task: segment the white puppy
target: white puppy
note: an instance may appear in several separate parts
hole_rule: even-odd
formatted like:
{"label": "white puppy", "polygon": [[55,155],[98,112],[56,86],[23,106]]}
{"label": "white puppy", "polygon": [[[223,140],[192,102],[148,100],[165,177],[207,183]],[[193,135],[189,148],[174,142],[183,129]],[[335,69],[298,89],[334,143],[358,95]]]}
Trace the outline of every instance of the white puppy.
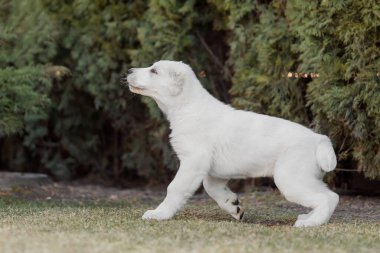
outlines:
{"label": "white puppy", "polygon": [[168,61],[160,61],[148,68],[135,68],[128,70],[127,81],[132,92],[151,97],[155,100],[170,122],[171,134],[171,143],[180,160],[180,167],[175,177],[167,189],[167,196],[155,210],[148,210],[141,218],[158,220],[171,219],[202,183],[206,191],[221,207],[239,221],[244,213],[236,194],[226,186],[229,179],[273,176],[276,185],[287,200],[312,209],[311,213],[299,215],[294,226],[316,226],[328,222],[339,200],[338,195],[327,188],[322,181],[323,172],[333,171],[336,165],[336,157],[329,138],[298,124],[282,119],[245,111],[237,110],[217,100],[204,89],[190,67],[182,62]]}

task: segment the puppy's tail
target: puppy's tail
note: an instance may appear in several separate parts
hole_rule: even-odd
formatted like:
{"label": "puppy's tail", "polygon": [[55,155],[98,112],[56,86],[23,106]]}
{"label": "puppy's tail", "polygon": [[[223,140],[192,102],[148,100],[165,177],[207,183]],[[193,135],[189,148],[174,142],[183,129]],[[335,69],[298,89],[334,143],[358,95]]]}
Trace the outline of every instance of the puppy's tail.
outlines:
{"label": "puppy's tail", "polygon": [[330,140],[327,136],[323,136],[320,141],[317,147],[316,154],[316,156],[317,162],[319,166],[323,171],[328,172],[334,170],[337,164],[337,161],[335,153],[332,145]]}

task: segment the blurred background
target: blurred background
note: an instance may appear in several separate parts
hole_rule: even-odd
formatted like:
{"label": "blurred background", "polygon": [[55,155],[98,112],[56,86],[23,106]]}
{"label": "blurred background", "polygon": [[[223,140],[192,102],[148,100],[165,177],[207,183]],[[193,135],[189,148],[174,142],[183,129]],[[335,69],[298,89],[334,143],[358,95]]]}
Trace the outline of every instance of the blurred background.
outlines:
{"label": "blurred background", "polygon": [[[331,186],[344,190],[371,193],[380,192],[380,3],[375,0],[302,1],[298,0],[239,1],[219,0],[143,0],[139,1],[97,0],[0,0],[0,170],[10,171],[46,173],[56,180],[82,180],[125,187],[164,185],[173,177],[178,166],[178,161],[168,142],[168,126],[163,115],[151,99],[133,95],[120,82],[121,75],[129,68],[147,66],[160,59],[181,60],[191,65],[201,82],[213,95],[235,107],[293,120],[331,137],[339,160],[338,169],[325,178]],[[272,185],[271,180],[258,180],[244,181],[251,185]]]}

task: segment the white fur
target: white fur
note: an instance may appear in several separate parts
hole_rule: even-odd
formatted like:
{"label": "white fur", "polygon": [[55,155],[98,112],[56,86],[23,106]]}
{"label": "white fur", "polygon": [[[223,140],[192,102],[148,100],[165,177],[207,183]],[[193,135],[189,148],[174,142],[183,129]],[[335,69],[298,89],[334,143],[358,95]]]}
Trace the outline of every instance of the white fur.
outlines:
{"label": "white fur", "polygon": [[328,137],[318,134],[305,127],[287,120],[235,109],[217,100],[204,89],[189,66],[181,62],[167,61],[160,61],[147,68],[133,68],[127,79],[131,91],[140,94],[152,97],[167,117],[172,131],[170,137],[172,145],[180,160],[180,167],[174,179],[168,187],[166,199],[155,209],[147,211],[142,218],[161,220],[170,218],[184,205],[186,201],[202,183],[207,193],[217,202],[220,207],[237,219],[241,219],[244,211],[239,202],[235,193],[231,192],[227,186],[228,180],[234,178],[245,178],[273,176],[277,186],[286,199],[312,209],[310,213],[298,216],[295,226],[314,226],[327,223],[339,200],[338,195],[328,189],[321,179],[324,171],[332,171],[336,165],[336,157],[330,141]]}

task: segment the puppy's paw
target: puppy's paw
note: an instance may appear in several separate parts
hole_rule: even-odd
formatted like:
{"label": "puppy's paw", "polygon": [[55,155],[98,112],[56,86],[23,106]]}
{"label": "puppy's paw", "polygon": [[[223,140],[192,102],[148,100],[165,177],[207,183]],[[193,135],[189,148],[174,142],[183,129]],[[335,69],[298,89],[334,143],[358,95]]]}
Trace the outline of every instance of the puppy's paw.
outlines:
{"label": "puppy's paw", "polygon": [[150,210],[146,211],[142,217],[142,219],[147,220],[164,220],[169,219],[173,216],[169,213],[161,210],[154,209],[156,210]]}
{"label": "puppy's paw", "polygon": [[299,216],[298,214],[297,221],[300,220],[305,220],[306,219],[311,215],[307,214],[300,214]]}
{"label": "puppy's paw", "polygon": [[297,220],[294,225],[294,227],[310,227],[317,226],[321,225],[321,222],[314,221],[309,219],[297,219]]}
{"label": "puppy's paw", "polygon": [[236,220],[241,221],[243,219],[244,213],[244,208],[241,206],[240,205],[236,205],[236,212],[231,214]]}

